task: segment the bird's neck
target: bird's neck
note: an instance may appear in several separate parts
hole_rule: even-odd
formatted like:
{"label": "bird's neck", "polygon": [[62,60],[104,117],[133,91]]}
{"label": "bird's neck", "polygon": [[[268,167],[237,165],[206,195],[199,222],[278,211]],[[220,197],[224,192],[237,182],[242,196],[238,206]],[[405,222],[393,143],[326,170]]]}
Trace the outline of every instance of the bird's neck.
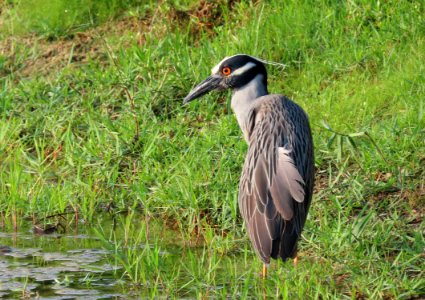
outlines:
{"label": "bird's neck", "polygon": [[238,121],[240,127],[244,134],[245,139],[248,141],[247,130],[247,121],[249,112],[252,108],[256,101],[255,100],[260,97],[268,94],[266,85],[264,83],[264,79],[263,75],[259,74],[247,84],[240,88],[233,90],[231,102],[231,107],[235,114]]}

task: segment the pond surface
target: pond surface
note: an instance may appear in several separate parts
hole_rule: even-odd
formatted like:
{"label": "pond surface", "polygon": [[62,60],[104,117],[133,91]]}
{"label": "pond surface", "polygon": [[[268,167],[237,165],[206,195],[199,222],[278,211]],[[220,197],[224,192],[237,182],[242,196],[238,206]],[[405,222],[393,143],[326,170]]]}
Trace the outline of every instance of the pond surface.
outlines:
{"label": "pond surface", "polygon": [[[59,227],[59,232],[52,232],[51,227],[40,225],[35,230],[31,222],[21,225],[16,233],[8,226],[0,227],[0,299],[124,299],[168,297],[172,295],[185,298],[197,298],[200,294],[225,295],[230,288],[236,292],[240,288],[250,289],[251,284],[245,278],[252,279],[253,265],[248,244],[238,241],[219,239],[223,244],[208,243],[197,237],[183,236],[181,231],[171,228],[165,220],[134,215],[117,217],[115,221],[110,217],[96,217],[96,224],[80,225],[77,232],[75,225]],[[220,249],[234,249],[233,252],[221,252]],[[38,234],[44,231],[52,234]],[[211,239],[216,235],[211,231]]]}
{"label": "pond surface", "polygon": [[15,233],[0,232],[0,298],[5,299],[23,298],[24,297],[44,299],[127,299],[131,294],[128,290],[130,283],[120,279],[122,272],[119,267],[115,266],[110,251],[104,250],[104,245],[95,233],[88,228],[83,227],[79,228],[80,232],[59,234],[55,233],[51,234],[39,235],[33,233],[31,226],[24,228]]}

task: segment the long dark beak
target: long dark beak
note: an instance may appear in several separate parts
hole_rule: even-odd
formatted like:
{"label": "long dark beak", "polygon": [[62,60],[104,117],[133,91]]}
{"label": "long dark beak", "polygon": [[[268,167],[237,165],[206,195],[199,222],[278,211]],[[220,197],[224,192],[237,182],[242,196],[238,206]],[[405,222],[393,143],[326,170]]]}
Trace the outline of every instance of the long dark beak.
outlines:
{"label": "long dark beak", "polygon": [[213,90],[221,89],[220,82],[221,84],[222,78],[218,75],[211,75],[195,87],[184,99],[183,104],[186,104],[191,101],[204,95]]}

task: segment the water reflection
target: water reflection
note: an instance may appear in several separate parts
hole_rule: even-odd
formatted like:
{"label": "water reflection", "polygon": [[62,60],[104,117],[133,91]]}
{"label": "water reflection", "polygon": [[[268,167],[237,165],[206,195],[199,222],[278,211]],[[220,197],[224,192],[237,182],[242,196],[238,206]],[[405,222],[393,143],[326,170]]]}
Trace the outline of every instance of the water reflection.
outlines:
{"label": "water reflection", "polygon": [[102,248],[102,244],[94,233],[74,234],[56,234],[39,236],[32,234],[30,229],[25,229],[21,233],[8,233],[0,232],[0,298],[6,299],[24,297],[47,299],[125,299],[129,296],[125,290],[122,280],[116,279],[120,277],[113,274],[119,269],[110,263],[110,253]]}

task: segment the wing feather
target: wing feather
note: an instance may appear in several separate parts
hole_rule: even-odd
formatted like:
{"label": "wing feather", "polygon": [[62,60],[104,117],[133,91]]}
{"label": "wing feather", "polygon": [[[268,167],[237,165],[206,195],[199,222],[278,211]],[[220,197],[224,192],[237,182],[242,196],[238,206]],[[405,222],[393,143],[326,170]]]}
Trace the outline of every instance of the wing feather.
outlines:
{"label": "wing feather", "polygon": [[314,166],[312,140],[307,116],[301,108],[289,99],[279,95],[269,95],[257,100],[258,104],[250,111],[246,126],[249,145],[241,178],[239,196],[239,202],[241,213],[246,223],[246,227],[255,249],[262,260],[266,263],[270,262],[270,257],[280,257],[284,260],[293,255],[296,250],[296,243],[304,225],[312,195]]}

